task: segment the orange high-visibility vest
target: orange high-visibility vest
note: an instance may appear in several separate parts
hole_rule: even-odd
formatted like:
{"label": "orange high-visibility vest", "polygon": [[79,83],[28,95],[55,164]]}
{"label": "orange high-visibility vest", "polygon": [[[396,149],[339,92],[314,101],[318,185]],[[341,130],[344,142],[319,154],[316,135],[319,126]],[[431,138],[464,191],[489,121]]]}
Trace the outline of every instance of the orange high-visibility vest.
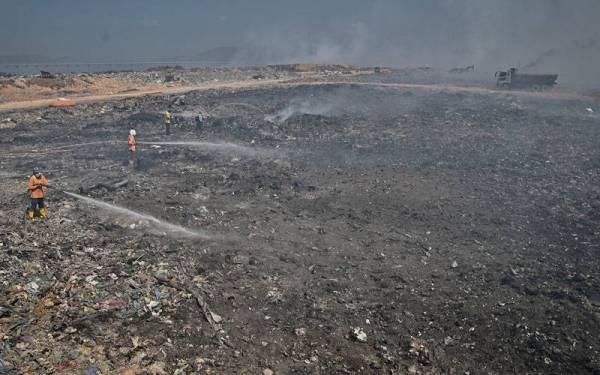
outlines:
{"label": "orange high-visibility vest", "polygon": [[128,137],[128,146],[130,151],[136,151],[136,141],[135,136],[134,136],[130,134]]}
{"label": "orange high-visibility vest", "polygon": [[30,194],[31,198],[44,198],[45,192],[43,187],[38,187],[35,185],[41,184],[42,186],[46,186],[48,185],[48,181],[45,176],[42,175],[39,179],[34,175],[32,175],[29,180],[28,187]]}

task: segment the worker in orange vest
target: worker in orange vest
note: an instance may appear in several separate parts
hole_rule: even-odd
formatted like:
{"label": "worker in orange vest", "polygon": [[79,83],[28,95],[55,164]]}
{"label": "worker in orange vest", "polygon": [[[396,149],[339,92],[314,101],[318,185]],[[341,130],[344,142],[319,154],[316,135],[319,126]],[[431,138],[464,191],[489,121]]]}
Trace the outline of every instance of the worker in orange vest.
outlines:
{"label": "worker in orange vest", "polygon": [[128,139],[129,159],[129,166],[132,167],[134,166],[135,157],[136,149],[137,144],[135,136],[136,136],[136,131],[132,128],[129,133]]}
{"label": "worker in orange vest", "polygon": [[28,189],[30,193],[31,200],[31,204],[27,213],[27,216],[29,220],[33,219],[36,211],[38,211],[40,216],[43,218],[47,218],[47,213],[45,207],[44,200],[45,192],[44,187],[48,186],[48,181],[45,176],[42,175],[40,168],[36,166],[33,169],[33,173],[29,180],[28,185]]}

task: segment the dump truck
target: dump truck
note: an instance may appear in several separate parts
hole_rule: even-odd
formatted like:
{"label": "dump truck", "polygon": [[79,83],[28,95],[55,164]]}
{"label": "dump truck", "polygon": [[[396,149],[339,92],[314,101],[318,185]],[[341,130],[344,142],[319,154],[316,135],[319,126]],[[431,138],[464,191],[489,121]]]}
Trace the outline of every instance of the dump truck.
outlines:
{"label": "dump truck", "polygon": [[496,86],[502,88],[526,88],[541,89],[545,87],[550,87],[556,84],[558,76],[557,74],[539,74],[519,73],[517,68],[511,68],[507,71],[500,71],[496,72],[495,76],[497,79]]}

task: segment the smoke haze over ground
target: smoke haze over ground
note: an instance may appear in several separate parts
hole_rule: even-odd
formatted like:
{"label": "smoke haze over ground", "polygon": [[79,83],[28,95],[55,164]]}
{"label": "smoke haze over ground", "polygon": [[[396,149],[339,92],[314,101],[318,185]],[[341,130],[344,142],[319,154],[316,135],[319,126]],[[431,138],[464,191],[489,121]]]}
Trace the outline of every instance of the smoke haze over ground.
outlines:
{"label": "smoke haze over ground", "polygon": [[371,112],[386,113],[390,112],[390,108],[400,111],[408,111],[416,107],[423,100],[413,93],[393,98],[373,98],[365,97],[357,92],[354,88],[350,87],[333,88],[322,94],[318,95],[314,94],[309,96],[296,97],[289,101],[285,107],[273,114],[266,115],[265,120],[279,124],[283,123],[293,116],[298,115],[341,116],[347,115],[362,116],[366,113]]}
{"label": "smoke haze over ground", "polygon": [[430,66],[444,69],[474,64],[477,70],[489,72],[515,66],[534,71],[559,73],[560,81],[579,84],[600,83],[600,26],[596,20],[600,10],[600,2],[593,0],[562,1],[554,0],[534,0],[525,2],[514,0],[379,1],[375,2],[331,0],[317,3],[267,0],[249,3],[240,0],[221,2],[163,1],[143,1],[83,3],[69,0],[51,2],[29,1],[4,4],[0,20],[1,46],[4,56],[0,61],[29,60],[66,57],[86,61],[101,61],[157,59],[200,59],[244,65],[253,64],[303,62],[399,66]]}

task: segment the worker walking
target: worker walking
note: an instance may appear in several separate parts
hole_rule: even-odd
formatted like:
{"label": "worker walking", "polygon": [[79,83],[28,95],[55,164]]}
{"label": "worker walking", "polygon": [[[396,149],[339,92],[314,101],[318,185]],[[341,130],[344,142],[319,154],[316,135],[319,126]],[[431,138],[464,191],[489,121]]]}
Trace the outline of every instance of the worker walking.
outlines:
{"label": "worker walking", "polygon": [[203,127],[204,120],[203,116],[201,112],[199,112],[197,116],[195,118],[196,131],[199,132],[202,130],[202,125]]}
{"label": "worker walking", "polygon": [[129,165],[132,169],[134,166],[135,162],[136,148],[137,144],[136,139],[136,131],[132,128],[129,133],[128,139],[129,161]]}
{"label": "worker walking", "polygon": [[164,119],[165,123],[166,135],[170,135],[171,122],[172,120],[173,115],[170,109],[167,109],[164,113]]}
{"label": "worker walking", "polygon": [[48,181],[45,176],[42,175],[40,168],[36,166],[37,167],[33,167],[33,173],[29,180],[28,185],[28,189],[30,193],[31,201],[30,207],[27,212],[27,216],[29,220],[33,220],[36,212],[39,212],[39,215],[43,218],[47,218],[47,213],[45,207],[44,201],[45,191],[44,187],[48,186]]}

